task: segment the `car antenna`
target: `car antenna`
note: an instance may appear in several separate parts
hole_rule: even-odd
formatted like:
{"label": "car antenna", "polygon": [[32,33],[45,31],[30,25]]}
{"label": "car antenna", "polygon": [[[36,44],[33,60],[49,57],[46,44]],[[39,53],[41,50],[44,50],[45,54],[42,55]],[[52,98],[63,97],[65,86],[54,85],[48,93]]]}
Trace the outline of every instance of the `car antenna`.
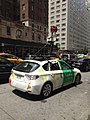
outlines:
{"label": "car antenna", "polygon": [[[37,55],[41,50],[45,48],[48,44],[45,44],[41,49],[37,51],[34,55]],[[46,57],[42,55],[43,59],[44,58],[49,62],[50,62],[47,57]]]}
{"label": "car antenna", "polygon": [[37,55],[41,50],[45,48],[48,44],[47,44],[45,45],[41,48],[41,49],[37,51],[34,55]]}

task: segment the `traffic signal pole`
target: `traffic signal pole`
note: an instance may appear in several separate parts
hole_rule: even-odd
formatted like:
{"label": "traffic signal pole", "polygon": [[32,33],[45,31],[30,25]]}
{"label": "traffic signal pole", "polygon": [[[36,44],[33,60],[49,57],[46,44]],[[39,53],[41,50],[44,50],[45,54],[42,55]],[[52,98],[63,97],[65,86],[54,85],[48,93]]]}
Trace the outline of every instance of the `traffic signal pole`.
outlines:
{"label": "traffic signal pole", "polygon": [[54,44],[53,39],[53,32],[51,32],[51,40],[50,45],[51,49],[50,53],[54,52],[53,51]]}

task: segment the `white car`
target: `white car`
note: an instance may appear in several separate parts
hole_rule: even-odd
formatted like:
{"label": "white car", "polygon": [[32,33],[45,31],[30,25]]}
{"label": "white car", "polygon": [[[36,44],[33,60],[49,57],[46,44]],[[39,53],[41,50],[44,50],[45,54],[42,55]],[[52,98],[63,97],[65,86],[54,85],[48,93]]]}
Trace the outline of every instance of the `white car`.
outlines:
{"label": "white car", "polygon": [[42,61],[32,60],[24,60],[24,61],[13,68],[10,76],[9,81],[10,85],[17,89],[21,91],[30,93],[31,94],[42,95],[44,97],[49,97],[53,90],[54,90],[67,85],[72,83],[79,84],[81,79],[81,74],[79,69],[75,68],[73,68],[68,64],[64,61],[62,60],[58,60],[58,59],[56,60],[46,60]]}

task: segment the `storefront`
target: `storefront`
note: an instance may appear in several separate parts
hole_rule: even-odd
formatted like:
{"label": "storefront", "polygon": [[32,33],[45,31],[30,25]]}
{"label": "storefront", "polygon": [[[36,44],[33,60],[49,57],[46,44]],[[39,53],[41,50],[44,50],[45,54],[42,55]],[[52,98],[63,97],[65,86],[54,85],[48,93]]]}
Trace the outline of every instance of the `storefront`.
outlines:
{"label": "storefront", "polygon": [[17,40],[6,38],[0,38],[0,52],[5,52],[13,54],[19,57],[23,58],[27,55],[30,54],[34,54],[32,55],[37,54],[41,55],[39,54],[45,54],[50,52],[50,45],[46,44],[48,45],[44,44],[31,42],[21,41],[22,40]]}

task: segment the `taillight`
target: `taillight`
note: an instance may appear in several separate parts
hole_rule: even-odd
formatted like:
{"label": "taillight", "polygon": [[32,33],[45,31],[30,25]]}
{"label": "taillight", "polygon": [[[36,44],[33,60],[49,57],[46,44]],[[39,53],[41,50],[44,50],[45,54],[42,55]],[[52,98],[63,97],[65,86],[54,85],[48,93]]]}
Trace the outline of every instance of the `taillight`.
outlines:
{"label": "taillight", "polygon": [[83,62],[79,62],[76,64],[81,65],[83,64]]}
{"label": "taillight", "polygon": [[71,62],[71,60],[68,60],[69,65]]}
{"label": "taillight", "polygon": [[11,84],[11,78],[9,76],[9,84]]}
{"label": "taillight", "polygon": [[29,80],[35,80],[39,78],[39,76],[37,75],[25,75],[25,77]]}

